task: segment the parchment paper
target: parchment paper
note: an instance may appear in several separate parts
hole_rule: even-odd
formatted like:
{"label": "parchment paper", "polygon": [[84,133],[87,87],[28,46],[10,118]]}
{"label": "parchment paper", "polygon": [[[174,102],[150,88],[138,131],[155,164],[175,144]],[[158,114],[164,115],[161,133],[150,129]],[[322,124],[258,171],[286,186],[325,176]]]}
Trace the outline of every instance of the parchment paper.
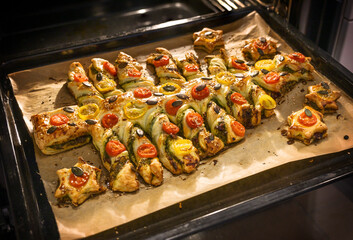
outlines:
{"label": "parchment paper", "polygon": [[[342,91],[342,96],[339,100],[339,109],[337,113],[329,115],[325,115],[324,120],[328,127],[328,137],[318,143],[307,146],[299,142],[288,146],[286,137],[281,136],[281,131],[286,124],[287,116],[303,107],[304,98],[308,85],[316,84],[323,80],[328,81],[320,73],[315,73],[315,81],[297,85],[293,90],[282,99],[276,110],[276,115],[268,119],[263,119],[262,124],[253,129],[247,130],[245,140],[215,157],[207,160],[200,166],[196,172],[190,175],[172,176],[166,169],[164,173],[164,184],[159,187],[149,187],[141,184],[141,188],[138,192],[131,194],[121,194],[108,191],[104,194],[90,199],[77,208],[69,207],[58,207],[54,194],[58,181],[56,171],[61,168],[73,166],[80,155],[90,163],[103,168],[98,155],[92,144],[63,153],[52,156],[44,156],[35,145],[36,158],[46,192],[57,222],[61,238],[68,239],[88,236],[119,225],[226,184],[288,162],[339,151],[353,147],[353,100]],[[23,112],[24,117],[30,131],[32,131],[32,125],[29,120],[31,115],[61,107],[76,104],[65,85],[69,66],[72,61],[68,61],[14,73],[10,75],[16,98]],[[240,20],[217,28],[224,30],[225,47],[232,55],[236,54],[241,58],[240,49],[245,39],[263,36],[271,37],[279,42],[279,51],[289,53],[293,50],[270,28],[258,14],[252,13]],[[186,50],[193,50],[192,32],[183,36],[167,40],[121,50],[135,57],[144,67],[146,58],[157,47],[164,47],[168,49],[176,56],[182,58]],[[90,63],[90,59],[94,57],[101,57],[113,62],[118,55],[118,51],[99,53],[93,56],[76,60],[81,62],[86,69]],[[197,50],[198,57],[202,60],[206,53]],[[107,172],[104,168],[102,183]],[[344,135],[350,136],[349,140],[344,140]],[[333,90],[338,88],[331,83]],[[214,158],[218,160],[217,164],[213,163]]]}

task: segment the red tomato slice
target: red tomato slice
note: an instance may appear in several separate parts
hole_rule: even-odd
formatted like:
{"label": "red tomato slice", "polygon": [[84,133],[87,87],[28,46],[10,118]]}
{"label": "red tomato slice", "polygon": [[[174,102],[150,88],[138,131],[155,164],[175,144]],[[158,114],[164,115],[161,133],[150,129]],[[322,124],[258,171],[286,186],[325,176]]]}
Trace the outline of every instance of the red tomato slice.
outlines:
{"label": "red tomato slice", "polygon": [[138,87],[140,88],[136,88],[134,91],[134,97],[139,98],[147,98],[151,96],[152,96],[152,92],[147,88],[143,87]]}
{"label": "red tomato slice", "polygon": [[87,183],[89,178],[89,174],[87,172],[83,172],[83,175],[81,176],[80,177],[75,175],[76,174],[71,173],[69,177],[69,181],[70,185],[76,188],[82,187],[83,186]]}
{"label": "red tomato slice", "polygon": [[177,99],[171,99],[167,101],[165,105],[165,109],[167,113],[173,116],[175,116],[177,112],[179,109],[183,104],[176,106],[173,103],[177,101]]}
{"label": "red tomato slice", "polygon": [[255,48],[259,48],[263,50],[265,50],[269,45],[268,41],[264,42],[263,42],[258,39],[259,40],[257,40],[254,42],[254,46]]}
{"label": "red tomato slice", "polygon": [[83,82],[88,81],[87,75],[86,77],[84,74],[80,73],[75,73],[74,76],[74,81],[79,82]]}
{"label": "red tomato slice", "polygon": [[116,114],[109,113],[105,115],[104,115],[101,121],[103,127],[106,128],[112,128],[118,121],[118,116],[114,115]]}
{"label": "red tomato slice", "polygon": [[317,121],[317,117],[313,114],[312,113],[311,117],[307,116],[305,112],[305,111],[301,113],[298,118],[298,122],[303,125],[309,127],[315,125]]}
{"label": "red tomato slice", "polygon": [[168,134],[172,134],[174,135],[178,133],[179,131],[179,127],[176,125],[170,122],[164,122],[162,126],[163,131],[167,133]]}
{"label": "red tomato slice", "polygon": [[195,85],[192,89],[191,94],[193,98],[197,100],[201,100],[209,96],[210,92],[208,87],[206,85],[202,90],[198,90],[198,88],[202,85]]}
{"label": "red tomato slice", "polygon": [[112,75],[115,76],[117,75],[117,73],[116,69],[114,65],[107,61],[103,63],[103,68]]}
{"label": "red tomato slice", "polygon": [[110,157],[114,157],[118,155],[126,150],[125,146],[119,141],[117,140],[110,140],[106,145],[105,149],[107,153]]}
{"label": "red tomato slice", "polygon": [[164,66],[168,64],[169,62],[169,57],[167,55],[163,55],[163,57],[162,57],[157,60],[153,60],[153,65],[156,67]]}
{"label": "red tomato slice", "polygon": [[234,68],[242,70],[247,70],[247,67],[245,63],[239,63],[237,62],[237,58],[232,58],[232,59],[231,63]]}
{"label": "red tomato slice", "polygon": [[203,125],[203,119],[201,115],[195,112],[190,112],[192,113],[188,113],[186,117],[186,121],[188,126],[193,129],[199,127]]}
{"label": "red tomato slice", "polygon": [[141,72],[136,69],[132,68],[133,69],[128,69],[128,76],[133,77],[141,77],[142,73],[143,72]]}
{"label": "red tomato slice", "polygon": [[288,57],[301,63],[305,62],[305,57],[302,53],[296,52],[293,53],[288,55]]}
{"label": "red tomato slice", "polygon": [[147,143],[139,146],[137,150],[137,154],[142,158],[152,158],[157,157],[157,150],[153,144]]}
{"label": "red tomato slice", "polygon": [[241,105],[247,103],[247,101],[244,96],[243,96],[239,93],[235,92],[231,94],[231,101],[236,104]]}
{"label": "red tomato slice", "polygon": [[245,127],[240,123],[236,121],[233,121],[231,124],[232,131],[238,136],[243,137],[245,134]]}
{"label": "red tomato slice", "polygon": [[188,72],[195,72],[199,70],[199,67],[195,64],[189,64],[185,65],[184,69]]}
{"label": "red tomato slice", "polygon": [[279,74],[275,72],[271,72],[267,73],[264,77],[264,81],[268,84],[274,84],[278,82],[279,82],[280,78]]}
{"label": "red tomato slice", "polygon": [[69,120],[69,119],[66,115],[62,114],[55,114],[57,115],[53,115],[50,119],[50,124],[56,126],[63,125],[61,124],[66,124]]}

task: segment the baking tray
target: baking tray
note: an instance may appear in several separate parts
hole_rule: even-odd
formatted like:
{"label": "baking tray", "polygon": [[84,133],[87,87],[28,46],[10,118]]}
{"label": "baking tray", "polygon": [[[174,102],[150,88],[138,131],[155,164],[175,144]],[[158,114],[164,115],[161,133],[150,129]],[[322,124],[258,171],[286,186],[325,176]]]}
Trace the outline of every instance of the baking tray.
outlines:
{"label": "baking tray", "polygon": [[[322,50],[317,47],[296,30],[274,14],[255,7],[248,7],[234,12],[210,14],[187,19],[175,23],[170,26],[160,25],[149,27],[112,39],[74,48],[42,53],[9,61],[2,64],[0,71],[1,83],[1,115],[4,116],[0,129],[1,133],[1,161],[4,169],[11,209],[14,219],[17,237],[28,239],[58,239],[59,235],[55,220],[39,175],[34,153],[32,139],[24,122],[21,111],[15,99],[7,74],[12,72],[89,55],[93,53],[115,50],[173,37],[199,30],[200,26],[216,27],[239,19],[254,10],[292,47],[311,57],[314,67],[346,92],[349,96],[353,97],[353,74],[343,67]],[[115,239],[148,238],[161,239],[181,237],[237,217],[263,207],[324,185],[353,173],[353,160],[351,156],[352,148],[344,151],[289,163],[251,176],[202,194],[127,223],[86,238],[89,239]]]}

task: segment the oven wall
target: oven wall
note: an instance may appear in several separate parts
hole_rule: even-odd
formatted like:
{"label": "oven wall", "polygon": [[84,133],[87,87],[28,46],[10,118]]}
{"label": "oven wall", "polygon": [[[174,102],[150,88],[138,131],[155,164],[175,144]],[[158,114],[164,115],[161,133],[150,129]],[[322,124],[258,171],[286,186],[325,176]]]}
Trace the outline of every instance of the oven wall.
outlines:
{"label": "oven wall", "polygon": [[288,21],[297,28],[317,45],[329,53],[338,61],[349,70],[353,73],[353,49],[352,45],[353,41],[353,0],[294,0],[287,2],[290,4]]}
{"label": "oven wall", "polygon": [[336,44],[332,54],[335,59],[336,59],[343,65],[352,72],[353,72],[353,1],[346,1],[342,18],[342,21],[338,31]]}

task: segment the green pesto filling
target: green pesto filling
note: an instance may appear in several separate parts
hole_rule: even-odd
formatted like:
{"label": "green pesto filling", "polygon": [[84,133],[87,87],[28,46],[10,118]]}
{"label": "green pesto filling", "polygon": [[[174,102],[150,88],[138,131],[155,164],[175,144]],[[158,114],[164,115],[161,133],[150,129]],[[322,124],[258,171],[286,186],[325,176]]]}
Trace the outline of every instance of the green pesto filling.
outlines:
{"label": "green pesto filling", "polygon": [[128,160],[129,159],[125,156],[118,158],[118,161],[115,161],[112,165],[110,169],[110,179],[111,181],[115,180],[116,177],[122,169],[127,162]]}
{"label": "green pesto filling", "polygon": [[218,127],[222,124],[222,123],[225,124],[223,121],[221,122],[219,122],[217,126],[217,127],[214,127],[212,130],[212,134],[216,136],[223,141],[224,144],[227,144],[227,137],[228,133],[226,129],[223,131],[222,131],[216,128]]}
{"label": "green pesto filling", "polygon": [[284,85],[281,87],[280,92],[282,93],[286,93],[290,91],[297,83],[297,81],[292,81],[288,82]]}
{"label": "green pesto filling", "polygon": [[290,73],[295,73],[295,71],[287,66],[286,64],[284,67],[283,65],[282,71]]}
{"label": "green pesto filling", "polygon": [[136,157],[134,153],[133,146],[134,140],[135,142],[135,138],[130,132],[130,135],[127,145],[129,155],[130,159],[130,160],[134,165],[136,167],[138,166],[138,162]]}
{"label": "green pesto filling", "polygon": [[165,148],[167,155],[168,155],[172,157],[172,159],[179,163],[181,165],[183,165],[183,162],[170,150],[171,146],[170,147],[171,141],[173,138],[169,136],[168,136],[165,143],[166,149]]}
{"label": "green pesto filling", "polygon": [[84,135],[79,137],[78,137],[69,141],[59,144],[55,144],[47,147],[57,150],[70,149],[81,146],[90,142],[91,138],[91,136],[89,135]]}

